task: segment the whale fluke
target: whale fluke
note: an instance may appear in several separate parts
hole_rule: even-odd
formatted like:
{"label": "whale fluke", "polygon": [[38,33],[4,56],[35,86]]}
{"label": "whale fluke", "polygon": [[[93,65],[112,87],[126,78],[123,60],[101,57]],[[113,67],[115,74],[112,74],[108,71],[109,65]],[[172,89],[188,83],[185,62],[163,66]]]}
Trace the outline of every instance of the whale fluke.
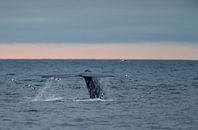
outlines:
{"label": "whale fluke", "polygon": [[97,76],[92,74],[90,70],[84,70],[86,71],[78,76],[80,76],[84,78],[86,83],[90,98],[101,98],[104,94],[98,81],[94,76],[98,77]]}
{"label": "whale fluke", "polygon": [[113,77],[115,76],[111,75],[97,74],[91,72],[90,70],[86,70],[82,73],[77,75],[70,74],[66,74],[50,75],[38,75],[41,76],[43,78],[62,78],[77,77],[83,77],[85,81],[89,94],[90,98],[102,98],[104,94],[102,89],[97,78]]}

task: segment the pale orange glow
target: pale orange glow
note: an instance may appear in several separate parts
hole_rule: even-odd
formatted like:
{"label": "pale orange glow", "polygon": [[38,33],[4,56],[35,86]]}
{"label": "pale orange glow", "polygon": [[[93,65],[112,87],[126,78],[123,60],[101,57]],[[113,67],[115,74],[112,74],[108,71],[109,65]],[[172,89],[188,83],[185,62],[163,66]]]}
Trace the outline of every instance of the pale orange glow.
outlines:
{"label": "pale orange glow", "polygon": [[161,44],[151,43],[145,43],[121,44],[67,44],[61,43],[57,44],[53,43],[49,44],[41,43],[36,43],[34,44],[0,44],[0,59],[189,59],[198,60],[198,45],[192,44],[167,44],[159,43]]}

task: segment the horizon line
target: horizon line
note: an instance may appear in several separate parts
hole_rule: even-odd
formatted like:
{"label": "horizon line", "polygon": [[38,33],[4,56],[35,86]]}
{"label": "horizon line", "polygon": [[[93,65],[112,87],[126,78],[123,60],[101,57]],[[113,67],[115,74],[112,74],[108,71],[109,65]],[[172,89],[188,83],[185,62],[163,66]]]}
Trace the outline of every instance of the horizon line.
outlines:
{"label": "horizon line", "polygon": [[136,58],[138,59],[133,58],[135,59],[129,59],[113,58],[106,59],[96,58],[64,58],[66,59],[62,58],[0,58],[0,60],[114,60],[123,61],[138,60],[146,60],[150,61],[154,60],[159,61],[167,61],[165,60],[170,61],[198,61],[198,59],[165,59],[167,58],[162,59],[164,58],[160,59],[156,58],[157,59],[153,58],[149,59],[144,58],[146,59],[140,58],[141,59]]}

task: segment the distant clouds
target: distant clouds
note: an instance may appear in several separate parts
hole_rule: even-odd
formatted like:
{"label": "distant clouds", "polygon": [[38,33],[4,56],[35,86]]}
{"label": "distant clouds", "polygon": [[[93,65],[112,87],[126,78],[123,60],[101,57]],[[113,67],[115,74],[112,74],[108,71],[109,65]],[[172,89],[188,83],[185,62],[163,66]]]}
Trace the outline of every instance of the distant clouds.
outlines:
{"label": "distant clouds", "polygon": [[198,2],[194,0],[19,0],[15,1],[11,0],[0,0],[0,43],[38,43],[43,42],[48,43],[52,42],[59,43],[112,43],[155,42],[182,42],[189,43],[187,42],[198,43]]}
{"label": "distant clouds", "polygon": [[24,24],[25,23],[30,23],[28,24],[32,23],[30,24],[37,23],[43,23],[51,21],[54,21],[54,19],[47,18],[43,17],[26,17],[24,18],[20,18],[14,19],[11,21]]}
{"label": "distant clouds", "polygon": [[16,18],[9,18],[1,20],[1,22],[12,24],[18,24],[18,25],[22,24],[25,26],[27,25],[24,25],[25,24],[29,25],[30,24],[39,24],[37,23],[41,24],[45,24],[43,23],[54,21],[55,23],[56,20],[51,18],[45,17],[20,17]]}

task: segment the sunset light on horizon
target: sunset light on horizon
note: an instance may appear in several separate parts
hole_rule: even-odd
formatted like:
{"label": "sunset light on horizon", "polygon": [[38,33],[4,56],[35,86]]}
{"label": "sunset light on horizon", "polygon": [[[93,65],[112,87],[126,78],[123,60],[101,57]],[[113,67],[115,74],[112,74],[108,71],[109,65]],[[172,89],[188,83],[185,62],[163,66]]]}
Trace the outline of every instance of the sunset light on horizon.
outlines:
{"label": "sunset light on horizon", "polygon": [[190,44],[184,44],[182,45],[174,43],[175,44],[165,43],[158,44],[154,43],[144,43],[140,44],[136,43],[130,44],[70,44],[58,43],[60,44],[54,43],[47,44],[45,43],[38,43],[34,44],[28,43],[30,44],[1,44],[0,47],[0,53],[1,51],[0,59],[179,59],[183,60],[187,59],[192,60],[198,60],[198,45]]}

